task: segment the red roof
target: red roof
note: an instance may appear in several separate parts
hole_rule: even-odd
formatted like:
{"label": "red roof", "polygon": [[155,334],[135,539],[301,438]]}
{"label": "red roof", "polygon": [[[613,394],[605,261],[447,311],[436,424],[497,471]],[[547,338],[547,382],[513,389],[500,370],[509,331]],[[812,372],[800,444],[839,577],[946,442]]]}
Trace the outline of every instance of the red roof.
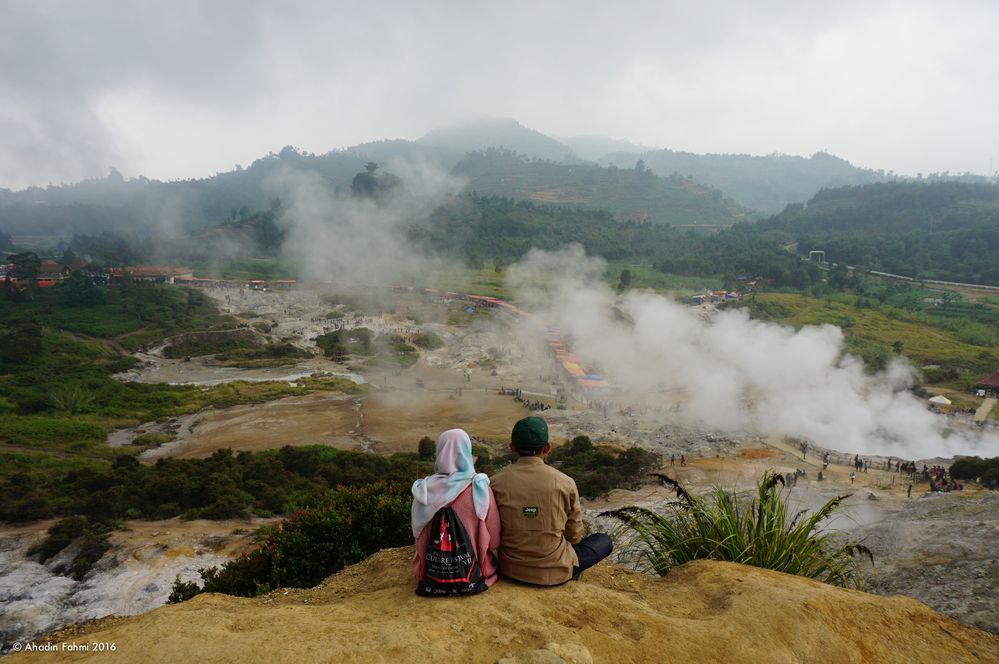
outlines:
{"label": "red roof", "polygon": [[990,387],[999,387],[999,370],[989,376],[983,378],[977,382],[977,385],[982,385]]}

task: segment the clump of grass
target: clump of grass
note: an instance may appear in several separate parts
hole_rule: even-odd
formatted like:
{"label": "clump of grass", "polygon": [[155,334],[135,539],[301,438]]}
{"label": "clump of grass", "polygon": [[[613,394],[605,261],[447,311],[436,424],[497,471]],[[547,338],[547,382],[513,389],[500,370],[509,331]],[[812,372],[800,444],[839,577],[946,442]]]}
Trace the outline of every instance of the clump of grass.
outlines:
{"label": "clump of grass", "polygon": [[51,393],[48,399],[49,403],[54,409],[71,414],[83,412],[89,409],[93,401],[92,394],[77,386],[68,386]]}
{"label": "clump of grass", "polygon": [[844,534],[824,529],[823,524],[841,505],[848,495],[837,496],[815,511],[802,510],[794,514],[790,512],[788,494],[783,488],[784,478],[774,470],[768,470],[758,484],[756,497],[750,500],[718,487],[705,497],[692,496],[672,479],[659,474],[663,483],[675,487],[678,500],[668,503],[663,515],[648,509],[632,506],[604,513],[623,521],[621,549],[637,554],[639,562],[663,577],[674,567],[693,560],[706,559],[729,561],[804,576],[838,586],[861,587],[860,556],[867,555],[873,563],[872,553],[861,543],[849,541]]}

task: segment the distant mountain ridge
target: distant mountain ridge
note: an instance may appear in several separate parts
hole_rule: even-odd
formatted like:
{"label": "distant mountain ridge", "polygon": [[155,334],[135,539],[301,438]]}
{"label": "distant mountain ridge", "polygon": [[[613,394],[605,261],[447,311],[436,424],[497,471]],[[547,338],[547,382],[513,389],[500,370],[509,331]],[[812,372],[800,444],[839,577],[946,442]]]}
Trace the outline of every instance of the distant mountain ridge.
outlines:
{"label": "distant mountain ridge", "polygon": [[743,206],[769,213],[779,212],[789,204],[807,200],[821,189],[883,181],[889,177],[885,172],[857,168],[845,160],[823,152],[817,153],[808,158],[790,155],[698,154],[664,149],[637,154],[631,153],[614,153],[606,155],[597,161],[603,165],[631,166],[639,158],[658,175],[668,176],[674,173],[690,177],[696,181],[719,189]]}
{"label": "distant mountain ridge", "polygon": [[[371,160],[389,169],[401,161],[432,166],[472,177],[481,192],[551,204],[575,204],[593,209],[607,209],[624,219],[652,220],[664,223],[729,225],[743,219],[745,211],[723,200],[723,195],[691,182],[668,182],[648,174],[640,181],[617,169],[607,169],[580,160],[567,145],[511,120],[488,118],[432,131],[415,141],[397,139],[365,143],[320,155],[303,152],[289,146],[254,161],[250,166],[218,174],[209,178],[162,182],[142,177],[126,180],[114,169],[107,177],[57,187],[33,188],[15,192],[0,189],[0,231],[49,235],[95,234],[108,230],[154,231],[165,228],[194,234],[272,206],[273,201],[291,195],[288,173],[310,173],[333,189],[348,192],[352,178]],[[457,168],[467,155],[491,150],[518,158],[503,162],[504,172],[519,171],[509,180],[491,179],[487,171]],[[576,188],[583,192],[578,200],[565,200],[549,186]],[[529,181],[543,172],[546,176],[532,185]]]}
{"label": "distant mountain ridge", "polygon": [[434,129],[416,141],[417,144],[437,154],[443,163],[454,166],[470,152],[496,148],[508,150],[533,158],[568,164],[582,163],[569,146],[540,132],[527,128],[510,118],[484,118],[455,125]]}
{"label": "distant mountain ridge", "polygon": [[[752,209],[775,213],[792,203],[806,201],[822,189],[870,183],[890,178],[893,174],[856,168],[845,160],[821,152],[809,158],[791,156],[703,155],[667,150],[651,150],[622,139],[588,136],[558,140],[507,118],[483,118],[432,130],[415,141],[399,139],[370,142],[319,154],[303,152],[290,146],[255,160],[251,165],[205,178],[163,182],[140,177],[126,180],[114,168],[108,177],[61,186],[37,187],[15,192],[0,188],[0,231],[17,235],[67,235],[126,229],[147,232],[165,228],[195,233],[269,207],[275,199],[290,195],[289,173],[310,173],[335,190],[349,191],[351,179],[371,160],[389,169],[401,161],[430,165],[469,177],[475,191],[542,203],[607,209],[620,219],[684,225],[726,225],[753,218]],[[520,161],[468,162],[468,154],[518,154]],[[594,159],[603,149],[620,150]],[[642,171],[641,179],[628,175]]]}

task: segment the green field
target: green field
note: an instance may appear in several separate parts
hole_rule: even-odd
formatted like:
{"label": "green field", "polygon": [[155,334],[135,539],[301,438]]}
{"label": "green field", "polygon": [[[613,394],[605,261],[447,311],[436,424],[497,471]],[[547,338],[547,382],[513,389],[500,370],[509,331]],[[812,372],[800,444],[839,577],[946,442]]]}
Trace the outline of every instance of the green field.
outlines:
{"label": "green field", "polygon": [[664,273],[647,264],[616,261],[610,261],[605,271],[604,280],[614,288],[619,283],[621,272],[625,269],[630,271],[632,276],[630,287],[633,288],[690,294],[701,292],[705,290],[720,290],[724,286],[720,277],[714,276],[697,277]]}
{"label": "green field", "polygon": [[437,288],[441,290],[489,296],[508,300],[510,294],[506,291],[504,283],[506,272],[502,267],[498,272],[494,266],[490,266],[477,269],[460,266],[434,269],[422,278],[425,282],[422,287]]}

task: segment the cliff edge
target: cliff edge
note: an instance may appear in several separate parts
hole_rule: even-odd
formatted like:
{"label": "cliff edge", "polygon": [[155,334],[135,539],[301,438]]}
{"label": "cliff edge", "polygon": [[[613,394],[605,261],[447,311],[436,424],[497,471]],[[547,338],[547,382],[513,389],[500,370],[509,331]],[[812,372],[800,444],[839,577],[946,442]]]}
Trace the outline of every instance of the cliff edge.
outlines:
{"label": "cliff edge", "polygon": [[[485,594],[459,599],[425,599],[415,596],[409,561],[411,548],[385,550],[308,590],[282,590],[260,598],[243,598],[206,594],[135,617],[102,619],[56,632],[34,644],[52,643],[59,652],[22,652],[11,656],[8,662],[55,661],[177,662],[493,662],[584,664],[590,662],[824,662],[999,662],[999,637],[968,627],[907,597],[883,597],[833,587],[803,578],[730,563],[703,561],[687,564],[664,578],[651,578],[605,562],[586,572],[582,580],[553,588],[537,588],[502,580]],[[90,646],[90,652],[66,651],[65,647]],[[101,652],[99,644],[114,644],[114,653]]]}

